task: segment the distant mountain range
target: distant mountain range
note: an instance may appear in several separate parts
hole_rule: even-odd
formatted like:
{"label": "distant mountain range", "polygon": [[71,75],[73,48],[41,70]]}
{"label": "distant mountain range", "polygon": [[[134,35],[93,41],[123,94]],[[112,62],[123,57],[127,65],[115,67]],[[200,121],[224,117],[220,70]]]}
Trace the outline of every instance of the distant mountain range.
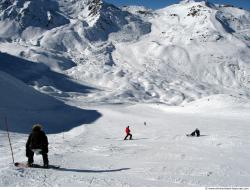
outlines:
{"label": "distant mountain range", "polygon": [[[67,101],[72,98],[79,98],[86,103],[115,103],[148,102],[159,102],[171,105],[180,105],[212,94],[231,94],[237,96],[250,97],[250,11],[226,5],[217,5],[204,1],[185,0],[165,8],[156,11],[137,6],[130,6],[119,8],[100,0],[0,0],[0,71],[0,75],[8,74],[8,80],[21,80],[23,85],[27,85],[40,92],[60,100]],[[5,95],[12,92],[5,89]],[[3,97],[0,93],[0,102]]]}

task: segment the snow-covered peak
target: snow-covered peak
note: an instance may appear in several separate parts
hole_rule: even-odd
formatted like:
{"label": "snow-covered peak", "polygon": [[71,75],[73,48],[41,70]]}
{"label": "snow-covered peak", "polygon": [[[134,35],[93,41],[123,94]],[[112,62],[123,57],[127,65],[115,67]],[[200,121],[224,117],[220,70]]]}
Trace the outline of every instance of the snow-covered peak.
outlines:
{"label": "snow-covered peak", "polygon": [[180,3],[181,4],[185,4],[199,2],[208,2],[205,0],[181,0]]}
{"label": "snow-covered peak", "polygon": [[207,0],[183,0],[178,4],[183,5],[189,5],[193,4],[191,5],[196,4],[196,5],[199,4],[200,5],[209,7],[214,8],[217,6]]}
{"label": "snow-covered peak", "polygon": [[59,9],[58,3],[56,1],[50,0],[37,0],[33,1],[23,0],[2,0],[0,3],[0,20],[3,20],[8,19],[17,22],[22,28],[26,28],[30,26],[34,27],[38,27],[50,29],[56,27],[69,23],[69,20],[63,16]]}
{"label": "snow-covered peak", "polygon": [[221,39],[221,37],[228,37],[228,33],[231,33],[237,31],[241,31],[241,34],[245,35],[250,23],[249,11],[243,10],[238,8],[230,7],[226,7],[218,5],[215,5],[207,1],[186,0],[188,1],[182,1],[181,3],[170,6],[157,11],[157,12],[160,17],[165,16],[167,19],[167,24],[179,25],[180,23],[190,29],[189,32],[186,32],[186,35],[197,36],[199,33],[205,36],[210,36],[214,35]]}
{"label": "snow-covered peak", "polygon": [[60,9],[63,13],[64,14],[71,19],[76,19],[87,22],[89,25],[93,25],[98,18],[99,18],[99,14],[102,7],[104,3],[102,0],[77,0],[79,1],[71,0],[64,1],[62,0],[57,0],[58,3],[60,7]]}

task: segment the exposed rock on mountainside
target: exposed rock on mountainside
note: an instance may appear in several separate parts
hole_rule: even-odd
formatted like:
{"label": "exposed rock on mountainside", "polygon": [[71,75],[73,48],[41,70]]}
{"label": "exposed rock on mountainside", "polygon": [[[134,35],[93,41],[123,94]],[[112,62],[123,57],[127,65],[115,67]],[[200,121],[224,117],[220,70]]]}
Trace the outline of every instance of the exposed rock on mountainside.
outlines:
{"label": "exposed rock on mountainside", "polygon": [[[216,5],[205,1],[186,0],[174,5],[155,11],[136,6],[119,8],[100,0],[82,0],[78,1],[72,0],[67,1],[59,0],[39,0],[35,1],[21,0],[1,0],[0,6],[1,12],[0,51],[34,62],[45,64],[49,69],[72,78],[79,83],[99,89],[91,91],[88,96],[77,94],[87,102],[160,102],[173,105],[178,105],[198,99],[208,95],[220,93],[249,96],[250,79],[250,12],[239,8]],[[42,92],[58,97],[70,97],[75,96],[74,91],[69,95],[56,85],[53,75],[46,79],[37,72],[38,76],[29,79],[29,83]],[[51,90],[44,90],[44,86],[49,86]],[[34,68],[39,69],[38,63]],[[25,71],[19,75],[26,75]]]}

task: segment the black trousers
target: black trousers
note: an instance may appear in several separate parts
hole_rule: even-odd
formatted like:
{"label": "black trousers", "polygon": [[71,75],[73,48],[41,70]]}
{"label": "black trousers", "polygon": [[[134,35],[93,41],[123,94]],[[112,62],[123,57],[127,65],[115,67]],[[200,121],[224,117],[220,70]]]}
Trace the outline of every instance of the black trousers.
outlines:
{"label": "black trousers", "polygon": [[127,140],[128,135],[130,140],[132,139],[132,134],[127,134],[125,138],[123,139],[126,140]]}
{"label": "black trousers", "polygon": [[[33,164],[34,160],[34,152],[31,150],[30,149],[26,150],[27,152],[26,151],[26,155],[28,158],[28,162],[29,164]],[[47,153],[43,151],[42,153],[43,161],[44,165],[48,165],[49,163],[48,158],[48,154]]]}

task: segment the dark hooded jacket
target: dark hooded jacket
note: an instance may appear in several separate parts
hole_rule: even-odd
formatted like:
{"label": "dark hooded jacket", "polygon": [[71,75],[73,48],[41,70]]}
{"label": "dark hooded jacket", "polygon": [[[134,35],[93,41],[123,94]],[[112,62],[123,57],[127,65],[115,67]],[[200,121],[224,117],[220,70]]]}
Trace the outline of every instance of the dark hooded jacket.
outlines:
{"label": "dark hooded jacket", "polygon": [[46,134],[39,128],[35,128],[31,131],[33,132],[30,134],[26,144],[26,150],[38,149],[42,149],[43,154],[44,153],[48,153],[48,140]]}

